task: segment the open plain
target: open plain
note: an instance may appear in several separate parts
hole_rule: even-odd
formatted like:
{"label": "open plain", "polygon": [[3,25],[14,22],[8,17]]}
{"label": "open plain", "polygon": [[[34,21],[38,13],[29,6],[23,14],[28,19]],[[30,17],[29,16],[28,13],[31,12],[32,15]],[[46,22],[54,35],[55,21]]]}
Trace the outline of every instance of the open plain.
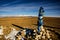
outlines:
{"label": "open plain", "polygon": [[[12,24],[15,24],[24,28],[30,28],[30,29],[35,29],[36,30],[37,29],[37,21],[38,21],[37,17],[31,17],[30,15],[29,17],[3,17],[3,18],[0,18],[0,26],[2,25],[3,26],[3,33],[4,33],[4,35],[6,35],[9,34],[11,32],[11,28],[15,28],[16,30],[20,30],[20,28],[13,26]],[[60,36],[60,17],[45,17],[43,18],[44,27],[46,30],[49,30],[51,32],[52,35],[52,37],[51,37],[53,40],[59,40],[59,36]],[[0,38],[0,40],[5,40],[5,38],[3,38],[4,36],[2,36],[2,38]],[[1,37],[1,36],[0,36]]]}

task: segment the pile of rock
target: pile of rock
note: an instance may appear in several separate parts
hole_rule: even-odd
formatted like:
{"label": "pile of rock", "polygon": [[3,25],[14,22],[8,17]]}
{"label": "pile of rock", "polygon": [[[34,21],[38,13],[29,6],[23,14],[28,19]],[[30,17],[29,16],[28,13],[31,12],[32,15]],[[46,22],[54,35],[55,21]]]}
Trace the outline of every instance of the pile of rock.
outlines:
{"label": "pile of rock", "polygon": [[40,35],[37,34],[35,39],[38,40],[40,39],[41,40],[41,39],[46,40],[52,40],[50,35],[50,31],[46,30],[42,25],[41,28]]}

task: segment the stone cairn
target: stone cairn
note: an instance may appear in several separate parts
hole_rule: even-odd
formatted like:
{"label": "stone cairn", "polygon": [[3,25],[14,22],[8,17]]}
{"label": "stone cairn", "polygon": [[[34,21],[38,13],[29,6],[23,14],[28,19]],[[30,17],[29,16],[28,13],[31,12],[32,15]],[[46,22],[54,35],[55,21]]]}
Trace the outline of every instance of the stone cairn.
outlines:
{"label": "stone cairn", "polygon": [[36,34],[36,36],[35,40],[42,40],[40,39],[45,40],[52,40],[50,35],[50,31],[46,30],[43,26],[41,28],[40,35]]}

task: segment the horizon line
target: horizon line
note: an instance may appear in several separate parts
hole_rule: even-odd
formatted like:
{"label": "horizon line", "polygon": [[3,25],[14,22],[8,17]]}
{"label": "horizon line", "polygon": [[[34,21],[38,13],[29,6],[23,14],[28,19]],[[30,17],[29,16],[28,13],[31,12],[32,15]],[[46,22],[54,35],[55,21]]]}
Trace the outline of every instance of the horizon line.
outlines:
{"label": "horizon line", "polygon": [[[22,16],[20,17],[26,16],[37,17],[39,16],[37,15],[0,15],[0,17],[19,17]],[[42,16],[45,17],[60,17],[60,16]]]}

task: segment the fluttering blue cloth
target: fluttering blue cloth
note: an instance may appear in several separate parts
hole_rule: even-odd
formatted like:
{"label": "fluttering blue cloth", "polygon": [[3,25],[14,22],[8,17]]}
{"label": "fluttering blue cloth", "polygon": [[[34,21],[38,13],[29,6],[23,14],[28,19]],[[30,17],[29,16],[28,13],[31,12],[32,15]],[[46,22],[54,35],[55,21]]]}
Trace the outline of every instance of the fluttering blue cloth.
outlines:
{"label": "fluttering blue cloth", "polygon": [[40,29],[42,25],[43,27],[43,16],[44,10],[41,6],[39,10],[38,21],[38,26],[37,30],[38,28],[38,33],[40,33]]}

